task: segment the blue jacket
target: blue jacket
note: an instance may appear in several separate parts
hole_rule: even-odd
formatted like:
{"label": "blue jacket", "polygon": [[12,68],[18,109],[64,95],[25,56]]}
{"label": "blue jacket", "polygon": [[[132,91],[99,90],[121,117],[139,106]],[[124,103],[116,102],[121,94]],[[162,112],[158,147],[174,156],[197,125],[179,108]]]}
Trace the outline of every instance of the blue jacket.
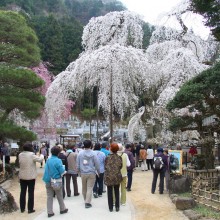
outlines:
{"label": "blue jacket", "polygon": [[108,156],[110,153],[110,151],[105,148],[101,148],[101,150],[99,150],[105,154],[105,156]]}
{"label": "blue jacket", "polygon": [[104,173],[104,169],[105,161],[106,157],[104,153],[98,150],[93,151],[95,152],[98,158],[100,167],[100,173]]}
{"label": "blue jacket", "polygon": [[62,163],[62,160],[57,157],[52,155],[47,161],[45,166],[45,170],[44,173],[43,178],[42,178],[45,183],[50,183],[52,177],[54,179],[58,179],[60,178],[65,174],[65,170]]}

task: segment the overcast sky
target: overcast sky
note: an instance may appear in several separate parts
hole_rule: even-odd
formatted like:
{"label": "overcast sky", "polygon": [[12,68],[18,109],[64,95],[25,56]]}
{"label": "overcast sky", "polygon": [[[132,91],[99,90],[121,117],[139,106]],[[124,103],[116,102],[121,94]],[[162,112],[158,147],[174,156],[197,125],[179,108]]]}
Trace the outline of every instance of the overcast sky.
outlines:
{"label": "overcast sky", "polygon": [[[177,26],[172,26],[172,21],[171,19],[169,24],[162,23],[158,23],[158,16],[162,13],[168,12],[175,6],[183,0],[120,0],[128,9],[129,11],[133,11],[143,16],[145,21],[150,23],[151,24],[157,24],[175,27],[177,28]],[[195,34],[199,35],[203,38],[206,39],[209,33],[209,29],[205,27],[204,27],[201,16],[188,16],[186,21],[186,25],[190,28],[192,28],[195,33]]]}
{"label": "overcast sky", "polygon": [[157,18],[160,13],[167,12],[171,10],[172,8],[173,7],[181,1],[182,0],[120,0],[128,9],[128,10],[136,12],[139,14],[144,16],[144,20],[152,24],[155,24]]}

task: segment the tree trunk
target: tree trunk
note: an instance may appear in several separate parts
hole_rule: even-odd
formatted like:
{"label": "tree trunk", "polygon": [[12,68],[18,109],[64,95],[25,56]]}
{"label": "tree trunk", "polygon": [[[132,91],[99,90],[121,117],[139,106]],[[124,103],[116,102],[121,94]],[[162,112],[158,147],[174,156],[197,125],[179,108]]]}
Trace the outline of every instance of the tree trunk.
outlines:
{"label": "tree trunk", "polygon": [[210,137],[207,137],[203,138],[201,142],[202,150],[203,153],[205,157],[205,169],[213,169],[214,167],[214,161],[215,159],[213,153],[214,144],[215,144],[214,138],[209,136]]}

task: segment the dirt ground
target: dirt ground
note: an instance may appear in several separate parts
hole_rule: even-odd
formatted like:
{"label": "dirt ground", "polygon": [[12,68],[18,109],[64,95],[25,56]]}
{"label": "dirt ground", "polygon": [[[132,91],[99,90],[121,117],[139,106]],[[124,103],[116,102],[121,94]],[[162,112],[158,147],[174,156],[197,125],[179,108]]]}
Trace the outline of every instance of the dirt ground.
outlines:
{"label": "dirt ground", "polygon": [[[132,214],[134,220],[144,220],[148,219],[163,220],[187,220],[188,218],[183,215],[182,212],[177,210],[174,205],[171,201],[167,193],[160,195],[158,191],[151,195],[152,171],[146,171],[142,172],[139,167],[134,172],[132,188],[132,191],[127,193],[128,200],[132,203],[133,207]],[[26,212],[21,214],[19,210],[11,214],[1,215],[1,220],[18,220],[23,219],[32,220],[38,215],[46,209],[46,192],[44,184],[42,180],[43,170],[42,168],[39,168],[38,176],[35,187],[35,205],[34,205],[36,212],[30,215]],[[11,192],[15,199],[17,204],[19,205],[19,201],[20,187],[17,178],[14,178],[11,182],[11,187],[7,190]],[[40,163],[36,166],[40,167]]]}

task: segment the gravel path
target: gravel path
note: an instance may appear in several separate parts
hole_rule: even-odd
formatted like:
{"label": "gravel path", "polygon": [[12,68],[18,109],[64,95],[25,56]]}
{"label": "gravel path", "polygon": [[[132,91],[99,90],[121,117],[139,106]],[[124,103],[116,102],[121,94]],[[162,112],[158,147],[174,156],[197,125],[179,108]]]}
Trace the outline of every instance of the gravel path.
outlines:
{"label": "gravel path", "polygon": [[[107,211],[102,213],[102,218],[105,220],[109,219],[116,220],[144,220],[148,219],[161,220],[187,220],[188,218],[183,215],[182,212],[177,210],[167,194],[160,195],[158,191],[154,194],[151,194],[152,171],[148,171],[142,172],[139,167],[134,173],[133,180],[132,191],[127,193],[128,203],[125,207],[121,207],[120,214],[114,213],[111,218],[107,218],[109,216],[109,212],[107,206],[107,200],[106,195],[97,199],[102,199],[103,207],[99,207]],[[27,212],[23,213],[19,211],[9,214],[1,215],[1,220],[15,220],[26,219],[28,220],[39,219],[39,216],[46,216],[46,193],[44,184],[42,180],[43,168],[38,168],[38,176],[35,189],[35,208],[36,212],[32,214],[28,214]],[[11,192],[15,199],[18,205],[19,203],[19,199],[20,189],[19,184],[16,178],[11,181],[10,187],[7,190]],[[93,215],[88,218],[82,220],[97,220],[96,216]],[[74,209],[74,203],[73,206],[68,208]],[[77,182],[81,182],[80,178]],[[124,211],[124,218],[122,217]],[[106,219],[104,216],[106,212]],[[57,215],[56,219],[59,217]]]}
{"label": "gravel path", "polygon": [[153,219],[158,220],[187,220],[188,218],[180,211],[176,209],[174,204],[171,201],[168,194],[167,193],[163,194],[159,194],[159,191],[156,191],[155,194],[151,194],[151,187],[153,175],[152,171],[142,171],[138,167],[136,171],[135,169],[133,180],[132,191],[128,193],[127,194],[132,203],[134,207],[135,213],[135,220],[144,220],[149,219],[149,220]]}

